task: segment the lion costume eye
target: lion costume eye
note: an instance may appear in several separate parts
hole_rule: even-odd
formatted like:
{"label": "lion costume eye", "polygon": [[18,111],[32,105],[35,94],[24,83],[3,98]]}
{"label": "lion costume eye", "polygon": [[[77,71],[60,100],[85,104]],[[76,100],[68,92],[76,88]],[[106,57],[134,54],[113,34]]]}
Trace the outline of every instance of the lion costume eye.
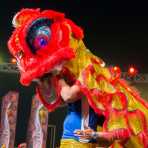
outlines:
{"label": "lion costume eye", "polygon": [[49,42],[51,37],[51,28],[50,30],[51,21],[49,19],[45,18],[40,18],[38,19],[32,23],[28,30],[26,37],[26,41],[28,45],[29,46],[32,53],[35,54],[36,54],[37,51],[48,45]]}

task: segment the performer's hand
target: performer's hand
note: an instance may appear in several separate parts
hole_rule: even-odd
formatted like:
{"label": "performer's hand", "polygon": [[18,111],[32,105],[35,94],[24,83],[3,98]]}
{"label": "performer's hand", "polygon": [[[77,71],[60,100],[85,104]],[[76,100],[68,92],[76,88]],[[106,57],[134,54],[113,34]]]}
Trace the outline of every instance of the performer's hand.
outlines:
{"label": "performer's hand", "polygon": [[94,139],[96,140],[99,146],[104,147],[108,147],[113,143],[115,139],[114,138],[116,137],[114,137],[112,132],[96,132],[93,130],[89,128],[90,129],[82,130],[75,130],[74,132],[75,136],[78,136],[81,140],[82,141]]}
{"label": "performer's hand", "polygon": [[93,138],[92,135],[94,132],[95,131],[89,128],[88,129],[82,130],[75,130],[74,132],[75,136],[77,136],[82,139],[92,139]]}

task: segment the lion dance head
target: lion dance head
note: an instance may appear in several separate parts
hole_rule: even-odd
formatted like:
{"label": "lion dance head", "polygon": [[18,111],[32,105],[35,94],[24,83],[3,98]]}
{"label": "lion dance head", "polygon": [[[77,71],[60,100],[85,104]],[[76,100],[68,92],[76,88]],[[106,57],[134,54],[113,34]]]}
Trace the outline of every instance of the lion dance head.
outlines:
{"label": "lion dance head", "polygon": [[43,77],[45,74],[50,73],[62,65],[64,62],[74,58],[75,55],[72,48],[70,46],[70,39],[72,36],[77,39],[83,39],[83,33],[82,29],[75,24],[69,19],[65,18],[64,14],[54,11],[50,10],[46,10],[41,12],[40,9],[23,9],[15,15],[12,22],[15,29],[13,33],[8,42],[8,46],[10,51],[12,55],[16,58],[18,67],[20,71],[21,76],[20,81],[22,85],[29,85],[35,79]]}

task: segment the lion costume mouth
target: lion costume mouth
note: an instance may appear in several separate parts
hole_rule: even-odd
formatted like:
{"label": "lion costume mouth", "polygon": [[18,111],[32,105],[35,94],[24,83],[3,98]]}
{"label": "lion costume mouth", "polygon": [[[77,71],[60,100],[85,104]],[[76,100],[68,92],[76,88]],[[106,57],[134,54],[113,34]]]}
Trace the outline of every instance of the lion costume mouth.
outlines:
{"label": "lion costume mouth", "polygon": [[49,74],[45,74],[42,78],[38,79],[37,82],[36,92],[38,96],[38,97],[40,100],[48,110],[48,111],[52,111],[53,110],[58,106],[61,104],[62,100],[60,93],[60,88],[61,90],[59,83],[59,79],[57,75],[54,75],[50,73]]}
{"label": "lion costume mouth", "polygon": [[[52,73],[55,68],[56,67],[60,65],[63,61],[66,61],[72,58],[73,56],[74,58],[74,55],[71,49],[67,48],[68,49],[62,49],[55,53],[51,56],[45,60],[39,63],[38,62],[37,60],[36,62],[36,66],[34,67],[33,65],[35,64],[29,65],[28,63],[28,66],[26,70],[26,71],[23,72],[22,70],[21,75],[20,81],[21,83],[22,84],[26,86],[30,85],[31,82],[35,79],[42,78],[45,74],[50,73]],[[66,52],[68,54],[65,54],[65,50]]]}

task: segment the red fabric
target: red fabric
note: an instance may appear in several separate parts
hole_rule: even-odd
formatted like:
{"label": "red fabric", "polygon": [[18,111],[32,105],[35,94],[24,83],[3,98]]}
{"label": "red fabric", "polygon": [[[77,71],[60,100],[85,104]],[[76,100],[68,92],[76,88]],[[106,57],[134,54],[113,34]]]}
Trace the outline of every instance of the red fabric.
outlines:
{"label": "red fabric", "polygon": [[[51,103],[47,102],[45,98],[43,96],[41,92],[39,87],[38,86],[36,90],[38,97],[43,104],[48,110],[50,112],[54,110],[60,105],[62,101],[60,93],[61,87],[59,85],[59,81],[58,83],[59,79],[56,77],[52,77],[52,81],[50,85],[53,85],[51,86],[55,88],[55,90],[54,91],[56,95],[55,101]],[[47,98],[50,99],[50,98],[51,97]],[[53,99],[52,97],[51,99]]]}

